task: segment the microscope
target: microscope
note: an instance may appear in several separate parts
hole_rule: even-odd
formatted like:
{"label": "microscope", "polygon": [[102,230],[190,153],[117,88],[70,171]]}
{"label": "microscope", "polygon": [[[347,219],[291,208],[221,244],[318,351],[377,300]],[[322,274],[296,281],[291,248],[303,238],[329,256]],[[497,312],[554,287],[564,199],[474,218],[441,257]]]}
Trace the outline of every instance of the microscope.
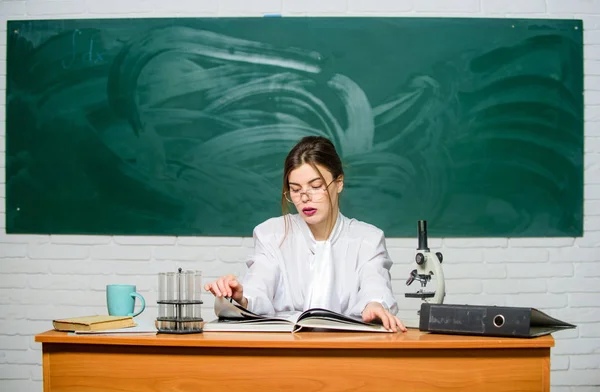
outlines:
{"label": "microscope", "polygon": [[[405,297],[410,298],[419,298],[426,302],[436,304],[442,304],[445,296],[445,285],[443,272],[441,266],[443,259],[442,253],[438,252],[434,254],[430,252],[427,242],[427,221],[421,219],[418,223],[418,246],[415,257],[416,267],[411,273],[406,283],[407,287],[416,280],[421,283],[421,287],[416,293],[405,293]],[[433,275],[436,282],[436,291],[425,291],[425,287],[431,280]]]}

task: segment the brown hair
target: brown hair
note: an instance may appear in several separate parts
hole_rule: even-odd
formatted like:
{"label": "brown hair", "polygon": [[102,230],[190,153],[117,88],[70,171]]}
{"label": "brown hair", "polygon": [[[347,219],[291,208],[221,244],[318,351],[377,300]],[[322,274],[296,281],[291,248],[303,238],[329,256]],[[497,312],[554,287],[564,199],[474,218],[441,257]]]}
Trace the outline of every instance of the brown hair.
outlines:
{"label": "brown hair", "polygon": [[[309,164],[318,174],[325,184],[325,179],[323,175],[316,165],[324,166],[332,175],[334,181],[344,174],[341,160],[332,142],[327,138],[320,136],[306,136],[301,139],[290,151],[285,159],[281,201],[283,215],[286,216],[285,225],[285,231],[284,240],[287,235],[289,225],[287,215],[289,212],[289,203],[285,197],[285,193],[289,191],[289,176],[292,171],[304,164]],[[335,224],[332,220],[333,214],[329,213],[329,230],[330,232]],[[329,197],[330,211],[333,212],[333,206]]]}

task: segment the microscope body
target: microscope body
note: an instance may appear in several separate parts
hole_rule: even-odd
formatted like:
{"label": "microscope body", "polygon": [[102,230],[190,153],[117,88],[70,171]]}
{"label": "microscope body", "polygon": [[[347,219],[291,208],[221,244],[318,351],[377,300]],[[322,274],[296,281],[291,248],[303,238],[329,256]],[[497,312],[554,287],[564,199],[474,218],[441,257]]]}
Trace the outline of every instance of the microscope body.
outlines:
{"label": "microscope body", "polygon": [[[406,284],[410,285],[416,280],[421,283],[421,289],[414,293],[406,293],[404,297],[413,298],[420,298],[424,301],[429,303],[442,304],[445,296],[445,284],[443,271],[441,265],[443,260],[443,256],[440,252],[432,253],[427,244],[427,225],[426,221],[418,221],[418,247],[416,251],[415,258],[416,268],[411,272]],[[424,291],[426,286],[430,281],[432,277],[435,277],[436,287],[435,291],[431,292]]]}

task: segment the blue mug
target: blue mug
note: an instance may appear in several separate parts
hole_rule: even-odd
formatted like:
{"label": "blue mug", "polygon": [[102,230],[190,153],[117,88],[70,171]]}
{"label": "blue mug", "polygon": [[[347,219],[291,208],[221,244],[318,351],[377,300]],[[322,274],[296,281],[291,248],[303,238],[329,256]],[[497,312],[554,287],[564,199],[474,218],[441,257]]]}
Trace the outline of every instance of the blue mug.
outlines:
{"label": "blue mug", "polygon": [[[136,285],[114,284],[106,285],[107,306],[109,315],[118,316],[137,316],[143,312],[145,308],[145,300],[142,295],[136,292]],[[135,299],[136,297],[140,299],[141,303],[141,309],[136,313],[134,313],[135,303]]]}

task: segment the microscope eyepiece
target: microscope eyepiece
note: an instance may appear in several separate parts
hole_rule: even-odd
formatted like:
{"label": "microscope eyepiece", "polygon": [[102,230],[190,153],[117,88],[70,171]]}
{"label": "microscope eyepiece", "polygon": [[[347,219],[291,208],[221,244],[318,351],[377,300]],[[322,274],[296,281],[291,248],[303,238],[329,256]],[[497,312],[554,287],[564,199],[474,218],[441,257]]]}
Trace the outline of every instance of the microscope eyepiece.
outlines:
{"label": "microscope eyepiece", "polygon": [[418,246],[417,250],[429,251],[429,250],[427,242],[427,221],[423,220],[419,220],[418,223]]}

